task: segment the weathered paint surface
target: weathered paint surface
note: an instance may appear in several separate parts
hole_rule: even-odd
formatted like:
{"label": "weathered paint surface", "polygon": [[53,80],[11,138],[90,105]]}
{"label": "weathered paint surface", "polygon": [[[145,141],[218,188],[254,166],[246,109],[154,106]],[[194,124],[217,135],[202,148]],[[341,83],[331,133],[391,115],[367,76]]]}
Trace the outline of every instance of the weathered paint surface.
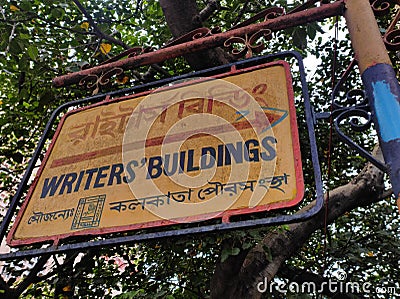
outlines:
{"label": "weathered paint surface", "polygon": [[[8,238],[10,245],[19,245],[61,239],[72,236],[107,233],[197,221],[218,217],[227,223],[232,215],[264,211],[296,205],[303,197],[304,187],[292,87],[288,64],[284,62],[276,62],[265,66],[257,66],[246,70],[233,70],[215,82],[209,80],[162,90],[156,93],[135,97],[131,96],[101,103],[71,112],[64,117],[38,174]],[[255,101],[259,110],[252,110],[251,101]],[[229,85],[229,89],[224,89],[221,81]],[[198,92],[209,92],[207,96],[200,96]],[[141,123],[146,130],[143,139]]]}
{"label": "weathered paint surface", "polygon": [[389,170],[389,175],[394,193],[398,196],[400,193],[400,104],[399,100],[400,90],[400,85],[396,78],[395,73],[391,65],[385,64],[377,64],[366,69],[362,75],[363,81],[368,99],[373,112],[374,120],[380,141],[380,143],[384,158]]}
{"label": "weathered paint surface", "polygon": [[382,36],[376,23],[376,20],[368,0],[345,0],[346,9],[344,14],[354,50],[360,71],[362,73],[369,67],[379,63],[383,63],[390,64],[391,62],[384,44],[382,40]]}
{"label": "weathered paint surface", "polygon": [[377,82],[372,82],[372,86],[374,97],[375,111],[376,115],[381,131],[381,137],[382,141],[387,142],[398,139],[400,139],[400,104],[398,100],[398,96],[393,93],[390,88],[389,84],[385,81],[379,81]]}

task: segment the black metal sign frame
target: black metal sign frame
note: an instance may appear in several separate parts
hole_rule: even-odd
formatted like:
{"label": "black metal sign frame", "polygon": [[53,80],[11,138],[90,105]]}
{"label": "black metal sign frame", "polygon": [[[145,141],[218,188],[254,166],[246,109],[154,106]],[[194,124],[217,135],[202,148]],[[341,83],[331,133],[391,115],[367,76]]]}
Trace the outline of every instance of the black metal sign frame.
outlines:
{"label": "black metal sign frame", "polygon": [[187,79],[193,77],[205,77],[228,71],[233,67],[243,68],[268,62],[279,59],[296,59],[302,88],[302,93],[306,124],[308,132],[309,142],[314,173],[316,196],[315,204],[310,209],[294,213],[291,209],[291,214],[276,215],[255,219],[240,220],[233,222],[212,224],[202,223],[180,229],[173,227],[156,231],[147,231],[125,236],[106,236],[99,240],[88,240],[84,242],[78,241],[66,243],[33,249],[22,249],[9,253],[0,255],[0,260],[7,260],[62,253],[69,251],[84,250],[97,247],[112,246],[149,240],[193,234],[259,227],[269,225],[275,225],[306,220],[319,212],[323,205],[323,190],[314,129],[314,118],[310,102],[303,62],[301,55],[293,50],[280,53],[257,57],[193,73],[149,83],[105,94],[101,94],[66,103],[60,106],[53,112],[35,151],[16,193],[11,202],[10,207],[0,226],[0,239],[4,238],[8,231],[11,221],[22,201],[23,196],[34,168],[42,152],[54,125],[60,114],[73,107],[99,102],[108,97],[115,97],[144,91],[170,83],[177,80]]}

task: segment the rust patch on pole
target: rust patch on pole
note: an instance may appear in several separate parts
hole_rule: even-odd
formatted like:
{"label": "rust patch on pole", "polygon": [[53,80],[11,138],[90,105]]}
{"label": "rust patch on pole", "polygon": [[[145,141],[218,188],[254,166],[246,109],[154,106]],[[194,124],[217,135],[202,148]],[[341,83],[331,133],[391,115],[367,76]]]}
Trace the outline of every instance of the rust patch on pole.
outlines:
{"label": "rust patch on pole", "polygon": [[235,29],[225,32],[198,39],[182,44],[177,45],[125,59],[87,69],[81,71],[60,76],[53,79],[53,85],[57,87],[62,87],[78,83],[83,79],[89,75],[100,75],[117,68],[125,70],[145,65],[155,64],[173,58],[215,47],[222,46],[226,40],[232,37],[241,37],[254,34],[261,30],[269,29],[273,32],[325,19],[331,17],[343,14],[344,8],[344,0],[342,0],[330,4],[326,4],[321,6],[298,12],[281,16],[277,18]]}

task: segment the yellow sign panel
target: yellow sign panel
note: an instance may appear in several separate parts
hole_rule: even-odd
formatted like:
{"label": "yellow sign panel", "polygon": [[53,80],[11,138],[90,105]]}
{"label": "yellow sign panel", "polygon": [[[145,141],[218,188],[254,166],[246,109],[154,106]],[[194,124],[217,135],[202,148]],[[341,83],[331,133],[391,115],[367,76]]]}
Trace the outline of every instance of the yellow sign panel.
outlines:
{"label": "yellow sign panel", "polygon": [[61,239],[75,235],[98,234],[198,221],[218,217],[227,222],[232,215],[258,212],[297,205],[303,196],[303,182],[292,87],[288,66],[284,61],[233,72],[214,78],[197,78],[188,82],[178,82],[147,94],[126,97],[104,102],[67,113],[62,120],[44,161],[8,238],[9,245],[17,245]]}

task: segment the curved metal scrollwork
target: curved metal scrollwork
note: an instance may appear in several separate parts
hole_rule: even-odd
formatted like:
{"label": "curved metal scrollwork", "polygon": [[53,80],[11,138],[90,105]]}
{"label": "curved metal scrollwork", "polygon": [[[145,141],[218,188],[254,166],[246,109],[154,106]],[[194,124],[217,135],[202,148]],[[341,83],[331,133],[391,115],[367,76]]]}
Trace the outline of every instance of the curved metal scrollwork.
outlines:
{"label": "curved metal scrollwork", "polygon": [[344,73],[335,87],[331,97],[332,99],[332,109],[330,113],[316,113],[316,119],[327,119],[332,118],[334,127],[340,139],[377,167],[383,171],[387,171],[387,166],[378,160],[362,147],[356,143],[341,129],[341,125],[347,120],[347,123],[353,131],[360,132],[366,131],[371,127],[372,121],[372,115],[368,100],[364,91],[364,90],[357,89],[351,90],[346,93],[345,100],[343,104],[333,100],[339,93],[340,88],[346,80],[349,74],[356,64],[356,60],[354,58]]}
{"label": "curved metal scrollwork", "polygon": [[98,93],[100,91],[101,87],[105,87],[110,85],[112,83],[111,78],[115,76],[116,77],[121,76],[124,72],[122,68],[114,68],[104,73],[99,76],[95,74],[90,74],[88,75],[84,78],[80,80],[79,85],[79,86],[83,86],[88,89],[93,89],[92,95],[93,94],[94,95]]}
{"label": "curved metal scrollwork", "polygon": [[391,31],[384,35],[384,42],[386,46],[386,48],[390,51],[396,51],[400,50],[400,29],[396,29],[396,30]]}
{"label": "curved metal scrollwork", "polygon": [[231,28],[229,29],[231,30],[243,27],[254,23],[260,20],[267,21],[283,15],[285,13],[283,8],[277,7],[270,7],[258,13],[250,18]]}
{"label": "curved metal scrollwork", "polygon": [[[369,129],[372,123],[372,116],[368,102],[368,101],[363,90],[352,90],[345,96],[349,99],[353,99],[355,95],[362,96],[362,102],[353,106],[347,107],[343,107],[335,111],[335,115],[333,121],[335,129],[341,140],[358,152],[361,156],[365,158],[377,167],[383,171],[387,171],[386,165],[382,163],[374,157],[367,151],[364,148],[357,144],[348,136],[340,129],[340,124],[347,120],[350,125],[351,129],[357,132],[362,132]],[[364,120],[364,122],[360,122],[360,118]]]}
{"label": "curved metal scrollwork", "polygon": [[284,9],[279,7],[273,7],[264,11],[265,15],[264,17],[264,21],[266,21],[277,18],[278,17],[283,15],[284,13]]}
{"label": "curved metal scrollwork", "polygon": [[218,26],[211,29],[210,29],[206,27],[198,28],[187,33],[171,41],[161,48],[165,48],[184,43],[194,40],[210,36],[222,32],[220,28]]}
{"label": "curved metal scrollwork", "polygon": [[400,50],[400,29],[396,29],[397,24],[400,19],[400,9],[396,14],[394,18],[387,29],[385,34],[384,34],[383,38],[386,48],[390,51],[396,51]]}
{"label": "curved metal scrollwork", "polygon": [[[350,118],[349,122],[351,129],[355,131],[360,132],[367,130],[371,127],[372,121],[372,116],[369,110],[369,106],[365,106],[361,107],[362,106],[358,107],[355,107],[351,109],[346,109],[340,113],[334,121],[335,121],[335,126],[338,132],[339,133],[343,135],[341,136],[345,136],[342,132],[339,127],[339,124],[343,121],[348,118]],[[361,123],[357,118],[361,118],[365,119],[365,123]]]}
{"label": "curved metal scrollwork", "polygon": [[[341,122],[345,120],[350,118],[349,123],[352,130],[359,132],[365,131],[371,127],[372,117],[370,112],[370,108],[368,104],[368,100],[365,95],[364,91],[359,89],[355,89],[350,91],[346,94],[346,103],[350,104],[350,106],[342,106],[335,102],[333,104],[333,115],[334,119],[335,127],[338,133],[343,137],[348,138],[341,130],[339,126]],[[358,118],[362,118],[366,121],[362,124]]]}
{"label": "curved metal scrollwork", "polygon": [[[367,130],[371,127],[372,121],[372,117],[369,106],[364,90],[355,89],[350,91],[346,95],[346,99],[348,103],[352,105],[352,109],[347,108],[346,111],[352,111],[352,113],[350,114],[341,113],[337,118],[336,121],[338,124],[347,117],[351,117],[350,122],[351,129],[355,131],[360,132]],[[357,119],[352,116],[360,117],[365,119],[365,123],[360,123]],[[360,103],[357,101],[361,99]]]}
{"label": "curved metal scrollwork", "polygon": [[398,4],[396,0],[370,0],[370,3],[374,13],[377,16],[383,16],[389,13],[391,3],[392,4]]}
{"label": "curved metal scrollwork", "polygon": [[[224,47],[229,48],[233,57],[236,59],[244,57],[248,58],[252,57],[253,53],[260,53],[266,46],[261,42],[256,41],[262,37],[267,40],[270,40],[272,37],[272,31],[269,29],[261,29],[249,37],[247,34],[243,37],[237,37],[235,36],[228,39],[224,42]],[[240,49],[233,46],[236,44],[242,44],[245,46]]]}
{"label": "curved metal scrollwork", "polygon": [[[352,106],[361,106],[368,105],[368,102],[366,98],[365,93],[363,90],[357,89],[353,89],[355,90],[350,90],[346,95],[346,99],[345,103],[346,103]],[[342,105],[335,101],[334,103],[333,101],[333,107],[335,110],[342,109],[348,109],[348,107]]]}
{"label": "curved metal scrollwork", "polygon": [[192,36],[192,40],[193,40],[206,37],[209,36],[222,32],[221,28],[217,26],[211,29],[204,27],[194,31],[191,32],[193,32]]}
{"label": "curved metal scrollwork", "polygon": [[154,48],[150,47],[135,47],[127,51],[128,56],[127,56],[128,58],[141,55],[145,53],[148,53],[154,51]]}

